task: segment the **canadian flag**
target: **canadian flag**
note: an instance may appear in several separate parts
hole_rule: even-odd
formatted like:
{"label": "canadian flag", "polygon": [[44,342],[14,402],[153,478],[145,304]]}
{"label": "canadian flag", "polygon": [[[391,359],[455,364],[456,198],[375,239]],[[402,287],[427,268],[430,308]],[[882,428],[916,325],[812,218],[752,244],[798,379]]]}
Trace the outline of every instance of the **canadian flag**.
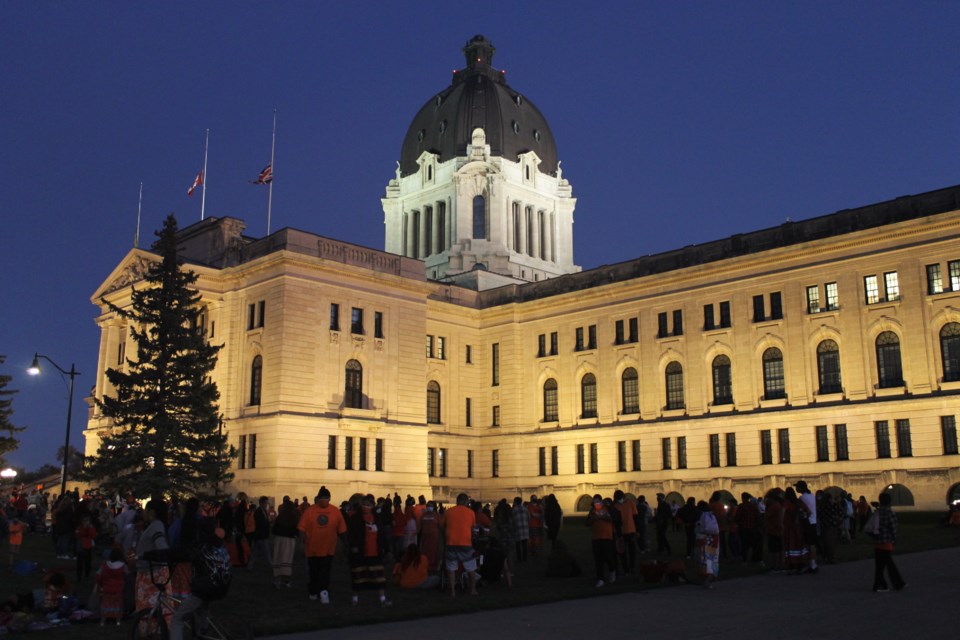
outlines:
{"label": "canadian flag", "polygon": [[187,195],[191,197],[195,189],[203,184],[203,171],[201,170],[198,174],[193,184],[188,190]]}

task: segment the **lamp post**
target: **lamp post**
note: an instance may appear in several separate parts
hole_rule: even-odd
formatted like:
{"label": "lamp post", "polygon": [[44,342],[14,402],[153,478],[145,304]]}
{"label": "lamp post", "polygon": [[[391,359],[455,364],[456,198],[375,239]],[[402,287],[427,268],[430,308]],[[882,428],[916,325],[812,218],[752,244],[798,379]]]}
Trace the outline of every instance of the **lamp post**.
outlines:
{"label": "lamp post", "polygon": [[65,370],[49,357],[36,352],[31,366],[27,370],[28,374],[34,376],[39,375],[41,371],[39,360],[41,357],[55,367],[62,376],[69,376],[69,388],[68,407],[66,423],[66,434],[65,438],[63,462],[61,470],[61,481],[60,498],[66,493],[67,473],[67,466],[69,454],[72,411],[74,380],[79,373],[72,362],[69,371]]}

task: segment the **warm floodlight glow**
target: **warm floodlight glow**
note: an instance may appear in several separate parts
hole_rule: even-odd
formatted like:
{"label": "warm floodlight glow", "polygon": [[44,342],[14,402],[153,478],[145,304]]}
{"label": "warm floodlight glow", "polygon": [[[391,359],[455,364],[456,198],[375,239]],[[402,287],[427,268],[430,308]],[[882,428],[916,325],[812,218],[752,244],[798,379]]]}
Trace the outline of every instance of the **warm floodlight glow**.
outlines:
{"label": "warm floodlight glow", "polygon": [[13,479],[18,475],[17,471],[11,468],[7,468],[0,471],[0,476],[4,479]]}

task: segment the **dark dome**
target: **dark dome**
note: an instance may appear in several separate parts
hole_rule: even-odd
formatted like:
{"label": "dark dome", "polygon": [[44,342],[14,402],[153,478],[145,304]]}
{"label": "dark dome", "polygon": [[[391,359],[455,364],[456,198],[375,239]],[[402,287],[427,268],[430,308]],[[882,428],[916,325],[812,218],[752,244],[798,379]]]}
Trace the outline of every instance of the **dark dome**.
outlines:
{"label": "dark dome", "polygon": [[472,38],[463,49],[467,62],[467,68],[454,72],[451,86],[431,98],[417,113],[404,139],[401,151],[400,167],[403,177],[419,171],[417,160],[424,151],[438,154],[441,162],[459,156],[466,156],[466,146],[471,143],[473,130],[478,127],[484,130],[492,155],[516,161],[519,154],[534,151],[541,160],[540,171],[554,176],[557,170],[557,153],[553,135],[543,115],[527,98],[508,86],[505,81],[505,72],[494,69],[491,64],[495,47],[480,34]]}

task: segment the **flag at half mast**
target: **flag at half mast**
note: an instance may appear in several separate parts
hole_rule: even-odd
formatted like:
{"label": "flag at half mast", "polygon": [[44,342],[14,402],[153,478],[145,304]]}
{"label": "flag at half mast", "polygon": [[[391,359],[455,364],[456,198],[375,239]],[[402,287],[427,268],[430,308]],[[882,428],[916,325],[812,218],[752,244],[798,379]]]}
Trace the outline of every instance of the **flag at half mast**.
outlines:
{"label": "flag at half mast", "polygon": [[193,184],[188,190],[187,195],[192,196],[197,187],[201,186],[203,183],[203,171],[201,170],[198,174]]}
{"label": "flag at half mast", "polygon": [[273,177],[272,164],[268,164],[260,173],[256,181],[251,181],[252,184],[261,185],[268,185],[272,183]]}

